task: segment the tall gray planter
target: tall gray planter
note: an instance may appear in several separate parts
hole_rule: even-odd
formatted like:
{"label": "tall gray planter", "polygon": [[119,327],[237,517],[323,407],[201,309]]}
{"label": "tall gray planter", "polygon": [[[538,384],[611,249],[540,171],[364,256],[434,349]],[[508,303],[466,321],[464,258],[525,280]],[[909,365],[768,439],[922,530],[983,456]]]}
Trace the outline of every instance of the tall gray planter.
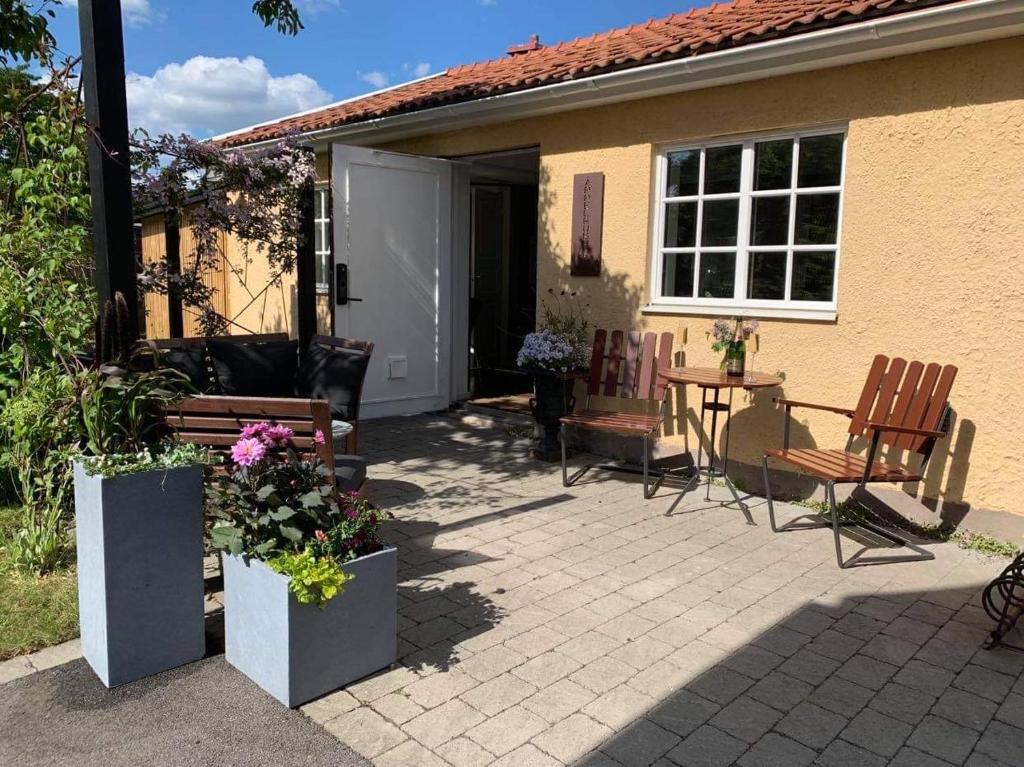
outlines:
{"label": "tall gray planter", "polygon": [[74,467],[81,645],[84,657],[107,687],[120,685],[201,659],[205,655],[202,471],[200,467],[150,471],[105,478],[88,474],[77,461]]}
{"label": "tall gray planter", "polygon": [[343,564],[343,570],[357,576],[345,584],[343,593],[326,603],[323,609],[311,604],[300,604],[288,590],[288,577],[274,572],[262,561],[232,556],[224,556],[225,640],[225,660],[291,709],[391,665],[397,657],[397,556],[394,547]]}

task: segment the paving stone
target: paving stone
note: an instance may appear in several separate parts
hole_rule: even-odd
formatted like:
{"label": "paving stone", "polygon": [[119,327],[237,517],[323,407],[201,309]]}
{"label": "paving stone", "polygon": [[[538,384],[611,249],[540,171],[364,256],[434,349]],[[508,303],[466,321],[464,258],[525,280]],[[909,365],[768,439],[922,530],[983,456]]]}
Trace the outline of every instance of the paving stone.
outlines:
{"label": "paving stone", "polygon": [[978,732],[936,716],[927,716],[917,727],[907,742],[907,745],[959,765],[965,761],[978,739]]}
{"label": "paving stone", "polygon": [[753,645],[747,645],[732,653],[722,661],[723,665],[753,679],[759,679],[767,675],[785,661],[783,657],[767,650]]}
{"label": "paving stone", "polygon": [[640,720],[628,726],[603,745],[601,750],[623,765],[650,765],[680,743],[680,737],[676,734],[660,727],[649,720]]}
{"label": "paving stone", "polygon": [[877,597],[869,597],[863,601],[854,608],[855,612],[886,622],[894,620],[904,610],[901,606]]}
{"label": "paving stone", "polygon": [[884,767],[887,763],[885,758],[840,739],[832,741],[814,763],[823,767]]}
{"label": "paving stone", "polygon": [[785,713],[810,695],[814,689],[812,685],[776,670],[759,681],[747,692],[751,697],[776,709]]}
{"label": "paving stone", "polygon": [[424,709],[400,693],[392,693],[372,702],[371,707],[387,719],[400,725],[423,713]]}
{"label": "paving stone", "polygon": [[777,731],[810,747],[821,750],[847,725],[848,720],[840,715],[808,702],[803,702],[792,709],[776,726]]}
{"label": "paving stone", "polygon": [[476,767],[494,762],[494,756],[477,744],[465,737],[459,737],[435,748],[434,752],[440,757],[454,767]]}
{"label": "paving stone", "polygon": [[998,703],[1004,699],[1014,684],[1014,678],[975,664],[970,664],[959,674],[953,682],[953,686],[973,693]]}
{"label": "paving stone", "polygon": [[649,636],[643,636],[632,641],[626,642],[608,654],[611,658],[625,663],[637,670],[644,670],[677,649],[672,645]]}
{"label": "paving stone", "polygon": [[802,680],[813,685],[819,684],[836,671],[840,664],[836,661],[813,652],[804,647],[791,657],[779,667],[779,671]]}
{"label": "paving stone", "polygon": [[863,655],[858,654],[842,665],[836,673],[840,677],[868,688],[876,690],[881,689],[884,685],[898,670],[897,666]]}
{"label": "paving stone", "polygon": [[833,629],[844,634],[866,641],[870,640],[884,628],[888,625],[884,622],[856,612],[851,612],[841,618],[833,625]]}
{"label": "paving stone", "polygon": [[948,608],[926,601],[917,601],[902,614],[905,616],[937,626],[942,626],[954,615],[953,611]]}
{"label": "paving stone", "polygon": [[1011,767],[1005,763],[995,760],[975,750],[965,763],[965,767]]}
{"label": "paving stone", "polygon": [[325,696],[305,705],[300,708],[301,712],[318,724],[322,724],[342,714],[352,710],[360,706],[360,702],[353,697],[349,692],[342,690]]}
{"label": "paving stone", "polygon": [[399,745],[407,739],[407,735],[394,725],[387,721],[377,713],[366,707],[360,707],[330,720],[324,725],[325,729],[362,756],[371,759]]}
{"label": "paving stone", "polygon": [[581,709],[596,697],[595,693],[567,679],[562,679],[552,685],[541,690],[537,693],[523,701],[522,705],[529,710],[545,719],[548,723],[552,724],[562,720]]}
{"label": "paving stone", "polygon": [[993,721],[986,729],[976,746],[976,751],[980,752],[1007,765],[1024,765],[1024,729],[1016,728],[999,721]]}
{"label": "paving stone", "polygon": [[875,635],[861,650],[861,654],[898,666],[903,664],[912,658],[919,649],[919,645],[901,638],[884,634]]}
{"label": "paving stone", "polygon": [[2,684],[27,675],[35,672],[35,670],[24,656],[21,656],[0,662],[0,684]]}
{"label": "paving stone", "polygon": [[672,762],[683,767],[727,767],[736,763],[737,758],[747,750],[747,744],[711,726],[705,725],[699,728],[666,755]]}
{"label": "paving stone", "polygon": [[913,748],[909,747],[903,747],[889,763],[890,767],[948,767],[949,762],[942,760]]}
{"label": "paving stone", "polygon": [[995,717],[1001,721],[1016,727],[1024,728],[1024,696],[1017,693],[1011,693],[1006,699],[995,714]]}
{"label": "paving stone", "polygon": [[496,645],[474,655],[459,664],[459,670],[470,675],[480,682],[485,682],[504,673],[517,666],[521,665],[528,660],[525,656],[503,645]]}
{"label": "paving stone", "polygon": [[686,686],[690,691],[721,705],[725,705],[748,689],[753,683],[752,679],[722,666],[716,666],[698,677]]}
{"label": "paving stone", "polygon": [[[573,767],[622,767],[622,763],[602,751],[593,751],[574,762]],[[645,762],[648,766],[651,762]]]}
{"label": "paving stone", "polygon": [[539,656],[511,670],[514,675],[538,688],[543,688],[579,669],[581,664],[574,660],[556,651],[552,651]]}
{"label": "paving stone", "polygon": [[397,747],[375,758],[373,763],[378,767],[407,767],[412,764],[418,767],[446,767],[446,762],[415,741],[408,740]]}
{"label": "paving stone", "polygon": [[446,672],[433,674],[404,688],[403,692],[414,702],[426,709],[432,708],[450,700],[475,687],[479,684],[474,678],[456,669],[452,669]]}
{"label": "paving stone", "polygon": [[955,676],[951,671],[914,658],[903,666],[894,677],[893,681],[928,693],[934,696],[940,696],[952,682]]}
{"label": "paving stone", "polygon": [[883,634],[895,636],[920,646],[926,642],[938,629],[935,625],[903,615],[896,619],[882,630]]}
{"label": "paving stone", "polygon": [[520,706],[516,706],[486,720],[466,732],[468,737],[496,756],[501,756],[527,742],[532,738],[547,729],[548,723],[541,717]]}
{"label": "paving stone", "polygon": [[710,720],[711,725],[747,743],[754,743],[767,733],[782,716],[778,711],[748,696],[741,696],[727,705]]}
{"label": "paving stone", "polygon": [[511,674],[506,673],[461,694],[460,698],[477,710],[488,716],[493,716],[508,708],[517,704],[537,691],[534,686]]}
{"label": "paving stone", "polygon": [[[492,767],[561,767],[562,762],[543,752],[532,744],[527,743],[492,763]],[[477,764],[487,764],[487,762],[479,762]]]}
{"label": "paving stone", "polygon": [[785,627],[812,637],[816,636],[834,624],[834,620],[826,615],[811,609],[802,609],[784,621]]}
{"label": "paving stone", "polygon": [[841,734],[842,738],[877,754],[889,757],[894,756],[902,746],[912,730],[911,726],[870,709],[865,709],[855,717]]}
{"label": "paving stone", "polygon": [[827,679],[807,697],[809,701],[821,707],[842,715],[849,719],[861,710],[874,695],[874,691],[836,676]]}
{"label": "paving stone", "polygon": [[[616,639],[597,632],[586,632],[557,646],[557,651],[562,654],[573,659],[582,665],[588,663],[623,647],[624,645]],[[620,656],[620,660],[627,659]]]}
{"label": "paving stone", "polygon": [[[983,730],[996,712],[997,704],[966,691],[955,688],[948,688],[934,706],[932,713],[959,724],[978,730]],[[1021,723],[1024,724],[1024,716]]]}
{"label": "paving stone", "polygon": [[403,688],[422,679],[415,672],[404,666],[399,666],[379,673],[348,686],[345,690],[363,703],[367,703]]}
{"label": "paving stone", "polygon": [[405,723],[401,728],[407,733],[421,743],[431,748],[435,748],[441,744],[461,735],[467,730],[485,720],[485,716],[461,700],[455,699],[436,707]]}
{"label": "paving stone", "polygon": [[933,637],[921,647],[915,657],[932,665],[938,666],[957,673],[967,664],[977,648],[960,645],[956,645],[936,637]]}
{"label": "paving stone", "polygon": [[738,764],[744,767],[802,767],[809,764],[815,759],[816,753],[810,749],[792,740],[774,733],[769,733],[739,759]]}
{"label": "paving stone", "polygon": [[927,693],[896,683],[890,682],[870,701],[870,707],[876,710],[912,725],[916,725],[928,712],[935,702],[935,698]]}
{"label": "paving stone", "polygon": [[787,657],[791,656],[810,641],[810,637],[806,634],[783,626],[773,626],[755,639],[754,644],[782,656]]}
{"label": "paving stone", "polygon": [[571,680],[597,693],[603,693],[623,683],[635,674],[635,669],[625,663],[606,656],[591,662],[569,676]]}
{"label": "paving stone", "polygon": [[685,690],[679,690],[646,713],[646,717],[664,728],[684,737],[688,735],[706,722],[721,709],[719,705],[700,696]]}
{"label": "paving stone", "polygon": [[998,647],[991,649],[980,649],[972,657],[971,662],[1011,676],[1017,677],[1024,672],[1024,653],[1007,647]]}
{"label": "paving stone", "polygon": [[49,647],[27,656],[28,661],[35,670],[44,670],[76,660],[82,656],[80,640],[76,639]]}
{"label": "paving stone", "polygon": [[642,717],[658,703],[655,699],[643,694],[627,685],[623,684],[598,696],[595,700],[583,707],[582,712],[614,730],[619,730]]}
{"label": "paving stone", "polygon": [[565,763],[569,763],[606,742],[613,733],[610,729],[581,713],[574,713],[533,738],[533,743],[541,750]]}
{"label": "paving stone", "polygon": [[865,644],[863,640],[847,635],[835,630],[827,629],[814,638],[806,648],[828,658],[842,662],[853,656]]}

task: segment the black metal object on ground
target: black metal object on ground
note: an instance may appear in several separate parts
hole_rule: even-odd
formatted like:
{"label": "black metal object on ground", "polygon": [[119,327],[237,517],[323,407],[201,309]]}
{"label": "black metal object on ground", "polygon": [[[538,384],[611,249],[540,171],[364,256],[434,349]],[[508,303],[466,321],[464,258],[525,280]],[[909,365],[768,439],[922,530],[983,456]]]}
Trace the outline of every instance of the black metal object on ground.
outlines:
{"label": "black metal object on ground", "polygon": [[1014,627],[1024,610],[1024,552],[1021,552],[983,592],[983,606],[987,614],[996,622],[996,626],[990,634],[990,640],[986,646],[988,649],[1001,645],[1024,652],[1024,646],[1005,642],[1004,638]]}

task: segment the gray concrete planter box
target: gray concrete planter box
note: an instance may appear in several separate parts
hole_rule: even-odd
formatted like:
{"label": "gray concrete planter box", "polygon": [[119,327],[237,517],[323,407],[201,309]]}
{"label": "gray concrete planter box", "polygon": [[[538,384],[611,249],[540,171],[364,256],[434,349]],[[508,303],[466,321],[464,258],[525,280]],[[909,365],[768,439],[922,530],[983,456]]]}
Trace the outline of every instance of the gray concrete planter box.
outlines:
{"label": "gray concrete planter box", "polygon": [[288,579],[258,560],[232,556],[224,556],[225,660],[291,709],[391,665],[397,657],[397,549],[389,548],[344,564],[343,569],[357,577],[346,584],[343,593],[329,601],[323,609],[311,604],[300,604],[288,590]]}
{"label": "gray concrete planter box", "polygon": [[90,475],[77,461],[74,467],[79,602],[82,654],[107,687],[117,686],[201,659],[205,653],[202,468],[196,467],[143,472],[108,478]]}

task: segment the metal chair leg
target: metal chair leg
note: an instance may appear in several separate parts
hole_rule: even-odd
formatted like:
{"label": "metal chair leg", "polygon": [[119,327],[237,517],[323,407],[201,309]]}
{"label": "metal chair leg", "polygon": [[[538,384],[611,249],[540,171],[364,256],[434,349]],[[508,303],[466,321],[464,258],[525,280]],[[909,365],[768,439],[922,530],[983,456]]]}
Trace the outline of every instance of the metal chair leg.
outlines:
{"label": "metal chair leg", "polygon": [[842,553],[841,541],[840,522],[835,496],[834,483],[830,481],[826,483],[825,489],[829,504],[834,537],[837,561],[839,568],[844,569],[848,566],[844,561]]}
{"label": "metal chair leg", "polygon": [[649,461],[649,436],[645,433],[642,438],[643,446],[643,458],[642,462],[643,466],[643,474],[642,478],[643,484],[643,493],[645,499],[649,499],[654,493],[648,489]]}
{"label": "metal chair leg", "polygon": [[773,532],[778,533],[780,531],[776,524],[772,494],[771,495],[768,461],[768,457],[766,454],[763,458],[763,470],[765,494],[767,502],[770,525]]}
{"label": "metal chair leg", "polygon": [[561,461],[562,479],[563,487],[568,487],[569,483],[567,469],[567,448],[566,444],[567,440],[566,424],[560,424]]}

